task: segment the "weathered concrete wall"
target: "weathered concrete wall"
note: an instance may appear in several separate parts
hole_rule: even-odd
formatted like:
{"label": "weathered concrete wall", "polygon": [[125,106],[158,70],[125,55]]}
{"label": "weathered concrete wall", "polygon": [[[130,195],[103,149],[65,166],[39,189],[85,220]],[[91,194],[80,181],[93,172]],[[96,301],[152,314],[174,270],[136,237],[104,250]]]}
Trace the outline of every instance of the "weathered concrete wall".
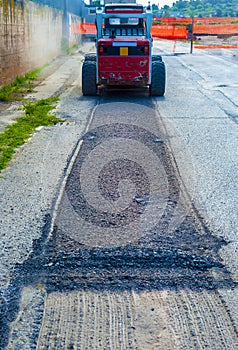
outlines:
{"label": "weathered concrete wall", "polygon": [[82,22],[82,17],[77,16],[73,14],[69,14],[68,17],[68,26],[69,30],[68,41],[69,46],[71,46],[74,44],[78,44],[82,43],[82,35],[77,33],[78,34],[74,33],[74,29],[73,31],[72,28],[73,24],[81,24]]}
{"label": "weathered concrete wall", "polygon": [[12,82],[17,75],[23,75],[28,71],[40,66],[47,62],[59,54],[61,50],[62,28],[62,18],[63,14],[61,11],[26,0],[0,0],[0,86]]}

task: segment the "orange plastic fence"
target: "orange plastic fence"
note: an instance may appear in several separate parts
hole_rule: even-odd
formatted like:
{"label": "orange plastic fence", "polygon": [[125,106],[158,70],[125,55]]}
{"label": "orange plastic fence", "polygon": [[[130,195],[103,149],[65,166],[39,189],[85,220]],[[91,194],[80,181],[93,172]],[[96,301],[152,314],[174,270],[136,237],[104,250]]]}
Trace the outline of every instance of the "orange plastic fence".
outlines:
{"label": "orange plastic fence", "polygon": [[237,34],[238,36],[238,22],[237,24],[233,24],[229,23],[230,24],[215,24],[211,25],[207,24],[195,24],[194,27],[193,32],[196,34],[209,34],[213,35],[226,34],[233,35]]}
{"label": "orange plastic fence", "polygon": [[194,18],[194,23],[210,24],[212,25],[214,23],[220,23],[222,24],[238,22],[238,17],[213,17],[209,18]]}
{"label": "orange plastic fence", "polygon": [[[206,24],[221,23],[221,24],[238,22],[238,17],[215,17],[205,18],[201,18],[197,17],[199,18],[194,18],[194,23],[196,24],[198,23],[202,24]],[[185,18],[175,18],[177,17],[163,18],[153,17],[153,20],[161,22],[162,24],[167,23],[171,24],[178,23],[183,24],[188,24],[192,23],[192,19],[191,17]]]}
{"label": "orange plastic fence", "polygon": [[[151,29],[151,35],[155,37],[165,38],[170,39],[185,39],[187,36],[187,32],[186,27],[177,26],[173,25],[153,25]],[[91,23],[85,23],[81,24],[73,23],[71,25],[71,30],[72,34],[79,34],[83,35],[90,34],[96,34],[96,28],[95,24]]]}
{"label": "orange plastic fence", "polygon": [[187,24],[192,22],[192,19],[190,18],[180,18],[172,17],[166,18],[162,17],[164,18],[153,17],[153,21],[157,21],[161,23],[162,24],[168,24],[179,23],[183,23]]}
{"label": "orange plastic fence", "polygon": [[[238,35],[238,17],[228,17],[224,18],[194,18],[194,34],[199,35],[219,35],[223,34],[232,35]],[[153,37],[165,38],[168,39],[186,39],[188,34],[187,25],[192,23],[192,18],[154,18],[154,20],[162,22],[159,24],[153,24],[151,29],[151,33]],[[96,35],[96,27],[94,23],[85,23],[81,24],[71,23],[71,30],[72,34],[79,34],[83,35],[88,34]]]}
{"label": "orange plastic fence", "polygon": [[96,35],[96,25],[93,23],[87,23],[89,22],[81,24],[71,23],[71,30],[72,34],[81,34],[83,35],[88,34],[92,34]]}
{"label": "orange plastic fence", "polygon": [[[232,35],[238,35],[238,17],[226,17],[224,18],[194,18],[194,25],[193,30],[194,34],[199,35],[219,35],[223,34]],[[192,23],[192,18],[153,18],[153,20],[161,22],[161,24],[152,24],[152,32],[154,36],[161,37],[165,37],[173,39],[172,31],[173,31],[171,27],[173,26],[177,29],[173,32],[179,35],[173,37],[175,38],[186,38],[185,33],[187,25]],[[154,30],[155,26],[158,29]]]}
{"label": "orange plastic fence", "polygon": [[186,28],[186,27],[171,25],[152,25],[151,31],[151,35],[154,37],[164,38],[169,39],[186,39],[187,37],[188,32]]}
{"label": "orange plastic fence", "polygon": [[194,48],[199,49],[238,49],[238,45],[194,45]]}

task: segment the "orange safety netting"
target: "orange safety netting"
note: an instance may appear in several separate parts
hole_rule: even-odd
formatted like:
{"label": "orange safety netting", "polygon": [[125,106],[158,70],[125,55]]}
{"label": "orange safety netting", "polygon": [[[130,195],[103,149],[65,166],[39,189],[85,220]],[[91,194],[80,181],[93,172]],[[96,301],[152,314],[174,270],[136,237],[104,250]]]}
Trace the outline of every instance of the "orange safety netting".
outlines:
{"label": "orange safety netting", "polygon": [[154,37],[164,38],[169,39],[186,39],[187,37],[188,32],[186,28],[186,27],[181,26],[169,25],[152,25],[151,31],[151,35]]}
{"label": "orange safety netting", "polygon": [[[158,37],[172,39],[183,39],[187,37],[187,32],[186,27],[177,26],[171,25],[153,25],[151,29],[151,35],[155,37]],[[71,30],[72,34],[79,34],[83,35],[90,34],[96,34],[96,27],[94,23],[85,23],[81,24],[73,23],[71,25]]]}
{"label": "orange safety netting", "polygon": [[[208,24],[212,25],[214,23],[220,23],[222,24],[238,22],[238,17],[213,17],[209,18],[194,18],[194,23]],[[191,22],[191,19],[190,20]]]}
{"label": "orange safety netting", "polygon": [[194,45],[194,48],[199,49],[238,49],[238,45]]}
{"label": "orange safety netting", "polygon": [[233,24],[229,23],[230,24],[195,24],[194,27],[193,32],[198,35],[201,34],[215,35],[224,34],[234,35],[238,34],[238,22],[237,24]]}
{"label": "orange safety netting", "polygon": [[[197,23],[204,24],[209,24],[211,25],[215,23],[220,23],[222,24],[238,22],[238,17],[211,17],[209,18],[194,18],[194,24],[199,24]],[[178,18],[174,17],[166,18],[161,18],[153,17],[153,21],[157,21],[161,23],[162,24],[168,23],[169,24],[188,24],[192,23],[192,19],[191,17],[185,18]]]}
{"label": "orange safety netting", "polygon": [[75,23],[71,23],[71,32],[74,34],[80,34],[84,35],[87,34],[91,34],[96,35],[96,25],[94,23],[90,23],[86,22],[88,23],[77,24]]}
{"label": "orange safety netting", "polygon": [[[228,17],[224,18],[194,18],[193,34],[197,35],[238,35],[238,17]],[[192,23],[192,18],[154,18],[153,21],[159,21],[159,24],[153,24],[151,30],[151,35],[154,37],[170,39],[186,39],[188,35],[187,25]],[[90,23],[85,23],[80,24],[72,23],[71,26],[71,32],[74,34],[79,34],[83,35],[90,34],[96,35],[96,27],[94,23]]]}

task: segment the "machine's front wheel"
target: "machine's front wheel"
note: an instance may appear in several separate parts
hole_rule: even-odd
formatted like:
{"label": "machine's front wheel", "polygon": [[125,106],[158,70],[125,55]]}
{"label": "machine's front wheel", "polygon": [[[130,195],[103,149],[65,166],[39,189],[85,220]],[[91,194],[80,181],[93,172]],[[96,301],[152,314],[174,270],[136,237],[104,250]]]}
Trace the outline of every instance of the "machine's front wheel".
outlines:
{"label": "machine's front wheel", "polygon": [[157,61],[153,61],[155,62],[152,62],[151,83],[150,88],[150,95],[153,96],[163,96],[165,92],[165,88],[166,76],[165,66],[164,62]]}
{"label": "machine's front wheel", "polygon": [[95,96],[97,93],[96,74],[96,62],[90,61],[86,61],[83,63],[82,70],[82,92],[84,96]]}

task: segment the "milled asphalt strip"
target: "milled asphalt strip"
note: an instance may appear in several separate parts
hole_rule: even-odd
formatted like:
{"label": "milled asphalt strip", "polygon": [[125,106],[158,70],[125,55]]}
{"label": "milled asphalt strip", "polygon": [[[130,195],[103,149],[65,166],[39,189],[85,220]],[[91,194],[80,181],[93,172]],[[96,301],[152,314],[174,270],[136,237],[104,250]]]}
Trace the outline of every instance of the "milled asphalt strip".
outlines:
{"label": "milled asphalt strip", "polygon": [[[237,334],[227,311],[216,292],[203,291],[191,291],[184,288],[177,291],[127,292],[114,292],[106,289],[104,292],[76,291],[63,293],[59,292],[52,292],[47,295],[45,301],[45,309],[38,342],[37,349],[44,349],[73,348],[86,350],[97,349],[123,349],[158,350],[171,349],[175,350],[182,349],[203,349],[207,348],[217,350],[224,349],[235,350],[237,346]],[[78,325],[75,331],[75,324]]]}
{"label": "milled asphalt strip", "polygon": [[[73,165],[82,145],[83,141],[83,140],[80,139],[77,143],[73,151],[67,167],[67,169],[61,185],[60,188],[54,207],[52,217],[50,230],[49,235],[47,239],[46,244],[50,239],[52,235],[54,229],[54,225],[58,210],[60,202],[61,202],[67,180],[68,177],[71,172]],[[98,105],[98,103],[93,109],[87,125],[82,133],[82,135],[86,134],[88,132],[94,117],[95,111]]]}
{"label": "milled asphalt strip", "polygon": [[45,300],[45,310],[41,329],[37,345],[37,350],[54,349],[71,349],[94,350],[101,349],[116,350],[120,349],[155,350],[209,349],[218,350],[225,349],[234,350],[238,348],[237,335],[230,321],[229,316],[225,311],[219,297],[214,293],[181,290],[177,292],[173,291],[154,291],[138,293],[134,292],[127,292],[115,293],[107,291],[103,292],[82,292],[61,293],[55,292],[48,295]]}

